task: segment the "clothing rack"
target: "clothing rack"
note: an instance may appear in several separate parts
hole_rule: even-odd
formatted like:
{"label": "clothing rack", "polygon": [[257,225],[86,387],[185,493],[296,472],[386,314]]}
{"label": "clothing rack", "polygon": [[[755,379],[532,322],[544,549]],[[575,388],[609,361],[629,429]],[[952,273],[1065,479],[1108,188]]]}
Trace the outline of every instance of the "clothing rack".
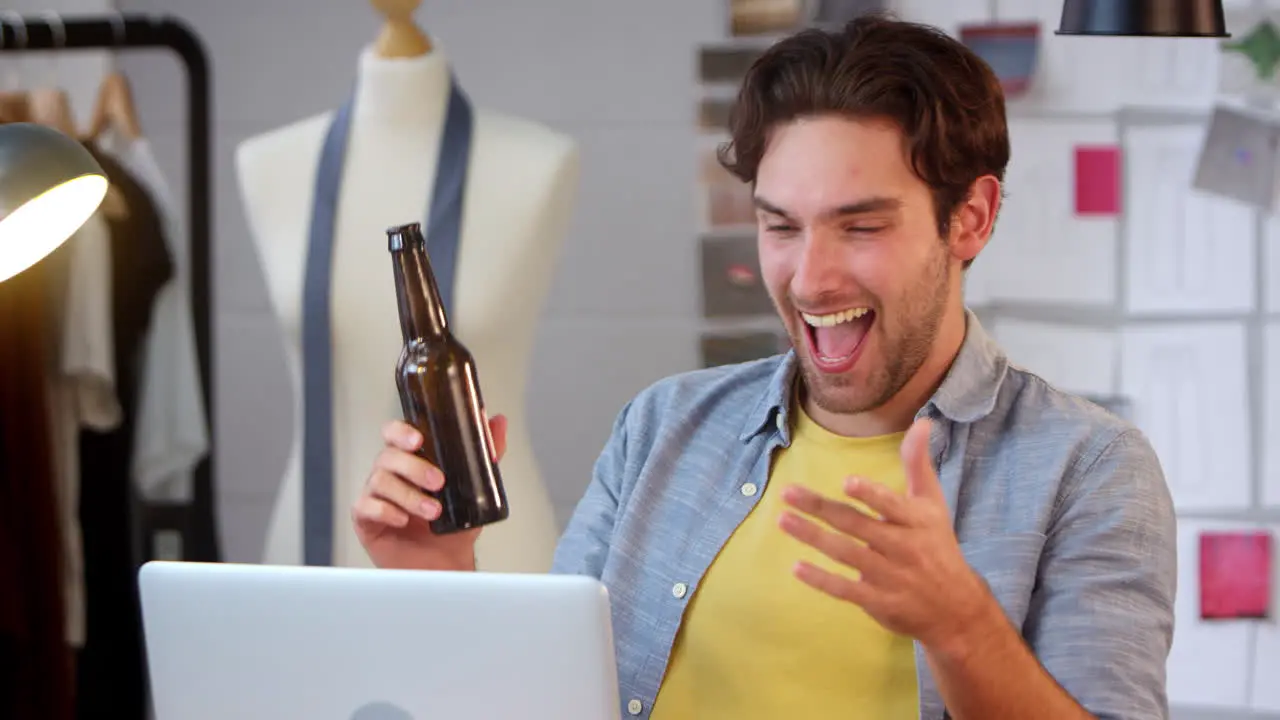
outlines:
{"label": "clothing rack", "polygon": [[211,317],[214,276],[211,248],[212,224],[212,202],[211,125],[212,101],[209,60],[202,42],[189,26],[173,17],[115,13],[107,15],[14,17],[0,16],[0,53],[32,51],[169,49],[177,54],[185,67],[187,79],[188,202],[190,243],[190,274],[191,304],[201,385],[210,441],[209,452],[195,470],[193,503],[189,505],[150,505],[144,508],[142,522],[147,540],[147,558],[156,557],[155,532],[165,529],[179,531],[183,540],[183,560],[219,562],[220,554],[215,521],[213,487],[213,462],[214,440],[211,347]]}

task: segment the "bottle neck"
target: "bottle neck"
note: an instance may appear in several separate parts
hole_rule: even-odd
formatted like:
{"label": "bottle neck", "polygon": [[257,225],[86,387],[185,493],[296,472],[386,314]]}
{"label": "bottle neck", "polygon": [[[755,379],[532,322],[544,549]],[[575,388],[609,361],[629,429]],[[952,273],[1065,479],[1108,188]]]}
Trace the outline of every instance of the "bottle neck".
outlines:
{"label": "bottle neck", "polygon": [[406,344],[412,341],[437,341],[445,339],[449,334],[448,321],[434,274],[424,247],[417,243],[406,243],[392,253],[395,270],[395,283],[399,315],[403,339]]}

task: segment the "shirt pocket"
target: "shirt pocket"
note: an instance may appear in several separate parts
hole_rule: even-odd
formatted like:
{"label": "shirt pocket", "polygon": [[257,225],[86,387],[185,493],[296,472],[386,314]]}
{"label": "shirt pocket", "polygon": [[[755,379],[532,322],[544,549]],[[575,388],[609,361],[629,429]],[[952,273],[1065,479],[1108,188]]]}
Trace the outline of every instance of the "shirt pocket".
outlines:
{"label": "shirt pocket", "polygon": [[967,540],[961,543],[961,549],[969,565],[984,578],[993,594],[1012,623],[1020,628],[1025,620],[1036,583],[1041,556],[1046,539],[1044,534],[1036,532],[1017,532],[985,536]]}

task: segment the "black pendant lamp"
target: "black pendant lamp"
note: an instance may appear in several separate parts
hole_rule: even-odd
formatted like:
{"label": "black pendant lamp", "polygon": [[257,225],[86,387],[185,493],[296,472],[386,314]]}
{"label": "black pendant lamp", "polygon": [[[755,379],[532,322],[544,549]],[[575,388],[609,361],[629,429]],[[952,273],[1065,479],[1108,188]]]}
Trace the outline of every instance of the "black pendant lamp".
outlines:
{"label": "black pendant lamp", "polygon": [[1058,35],[1168,37],[1231,37],[1226,31],[1222,0],[1064,0]]}

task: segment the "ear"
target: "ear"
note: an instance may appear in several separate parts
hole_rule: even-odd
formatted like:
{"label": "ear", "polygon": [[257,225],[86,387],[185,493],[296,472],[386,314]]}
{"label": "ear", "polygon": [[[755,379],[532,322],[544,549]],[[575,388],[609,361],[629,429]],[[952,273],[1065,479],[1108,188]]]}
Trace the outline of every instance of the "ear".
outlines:
{"label": "ear", "polygon": [[974,182],[966,199],[957,210],[953,217],[950,244],[952,254],[958,261],[967,262],[973,260],[982,251],[993,232],[995,221],[1001,205],[1001,182],[993,176],[986,175],[979,178]]}

